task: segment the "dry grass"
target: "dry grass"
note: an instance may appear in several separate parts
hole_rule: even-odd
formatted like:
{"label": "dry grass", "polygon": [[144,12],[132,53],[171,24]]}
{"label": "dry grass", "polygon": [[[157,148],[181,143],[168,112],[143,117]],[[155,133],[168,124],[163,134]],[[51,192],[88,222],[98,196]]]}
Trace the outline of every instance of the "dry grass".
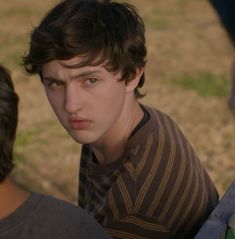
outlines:
{"label": "dry grass", "polygon": [[[229,79],[230,65],[234,55],[234,50],[231,45],[215,14],[206,0],[157,0],[133,0],[129,2],[137,6],[146,23],[147,30],[146,34],[149,56],[146,70],[147,78],[145,89],[148,93],[143,102],[152,106],[156,107],[169,114],[175,119],[195,149],[216,185],[221,195],[234,178],[235,173],[234,148],[235,118],[228,110],[226,104],[226,97],[219,97],[214,96],[204,97],[192,90],[187,90],[171,83],[174,78],[188,74],[193,76],[206,72]],[[14,173],[16,180],[30,189],[43,191],[65,199],[75,201],[77,192],[77,174],[80,146],[72,141],[58,123],[50,109],[39,81],[36,77],[29,77],[24,74],[22,68],[19,64],[20,58],[26,50],[30,32],[32,28],[55,1],[44,1],[26,0],[22,3],[16,0],[2,2],[0,12],[1,29],[0,44],[1,53],[0,61],[11,69],[17,89],[21,99],[20,106],[20,118],[16,149],[17,168]]]}

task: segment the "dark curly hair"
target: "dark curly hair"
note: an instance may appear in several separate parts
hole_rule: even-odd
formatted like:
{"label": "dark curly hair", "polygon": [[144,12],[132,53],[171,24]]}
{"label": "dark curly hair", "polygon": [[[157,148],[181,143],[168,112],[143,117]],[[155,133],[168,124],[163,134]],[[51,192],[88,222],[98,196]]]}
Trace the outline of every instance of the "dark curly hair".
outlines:
{"label": "dark curly hair", "polygon": [[[107,70],[115,72],[120,70],[122,73],[122,80],[129,81],[134,77],[137,67],[144,67],[146,63],[145,30],[144,24],[135,7],[126,3],[111,2],[110,0],[64,0],[57,5],[52,9],[48,13],[42,20],[40,24],[32,31],[29,51],[23,58],[23,64],[27,72],[31,74],[41,73],[42,65],[52,60],[61,60],[70,59],[76,56],[82,56],[83,62],[71,67],[81,67],[85,65],[97,65],[104,63]],[[135,91],[136,98],[142,96],[137,89],[144,85],[145,77],[143,74]]]}
{"label": "dark curly hair", "polygon": [[0,182],[4,180],[6,177],[12,170],[14,166],[13,161],[13,146],[15,138],[16,131],[18,119],[18,97],[14,90],[14,87],[11,78],[10,74],[7,69],[0,65]]}

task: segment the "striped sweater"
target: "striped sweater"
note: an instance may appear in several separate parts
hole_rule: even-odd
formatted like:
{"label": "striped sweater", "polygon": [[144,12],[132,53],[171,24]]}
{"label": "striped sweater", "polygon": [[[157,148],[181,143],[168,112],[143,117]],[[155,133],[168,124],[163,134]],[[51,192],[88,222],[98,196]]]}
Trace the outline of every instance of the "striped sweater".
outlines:
{"label": "striped sweater", "polygon": [[194,151],[176,124],[165,114],[152,108],[144,107],[150,116],[148,121],[136,132],[128,140],[123,157],[107,165],[101,165],[95,162],[93,153],[88,145],[83,145],[81,158],[79,192],[79,205],[92,214],[113,238],[137,239],[192,238],[195,234],[216,204],[218,197],[215,187],[199,161]]}

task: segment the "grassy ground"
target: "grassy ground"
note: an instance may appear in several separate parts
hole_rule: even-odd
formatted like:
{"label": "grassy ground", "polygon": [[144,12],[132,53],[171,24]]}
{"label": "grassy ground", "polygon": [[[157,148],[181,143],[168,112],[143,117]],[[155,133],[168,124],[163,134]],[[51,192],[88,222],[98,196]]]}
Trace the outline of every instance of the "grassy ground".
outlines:
{"label": "grassy ground", "polygon": [[[148,95],[141,101],[157,108],[171,115],[181,128],[195,149],[217,187],[221,195],[234,178],[235,172],[234,149],[235,117],[227,110],[226,99],[228,94],[230,65],[234,56],[234,50],[230,43],[213,10],[206,0],[133,0],[127,1],[136,5],[146,24],[146,33],[148,52],[148,62],[146,70],[147,80],[144,90]],[[12,0],[2,2],[0,10],[1,33],[0,40],[0,62],[11,69],[17,91],[20,97],[20,119],[15,151],[16,165],[14,176],[19,183],[30,189],[46,192],[67,200],[76,201],[77,189],[77,175],[80,147],[69,138],[55,118],[47,102],[41,85],[37,77],[27,77],[20,65],[21,57],[27,50],[28,41],[30,32],[50,6],[54,4],[56,0],[46,1],[26,0],[22,1]]]}

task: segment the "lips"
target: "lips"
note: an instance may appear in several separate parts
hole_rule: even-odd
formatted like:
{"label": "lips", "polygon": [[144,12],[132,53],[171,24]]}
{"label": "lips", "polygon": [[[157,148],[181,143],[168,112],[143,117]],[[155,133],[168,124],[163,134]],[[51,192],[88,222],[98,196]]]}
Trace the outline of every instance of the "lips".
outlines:
{"label": "lips", "polygon": [[88,129],[90,126],[91,122],[90,120],[82,119],[69,119],[69,122],[70,128],[77,130],[81,130]]}

